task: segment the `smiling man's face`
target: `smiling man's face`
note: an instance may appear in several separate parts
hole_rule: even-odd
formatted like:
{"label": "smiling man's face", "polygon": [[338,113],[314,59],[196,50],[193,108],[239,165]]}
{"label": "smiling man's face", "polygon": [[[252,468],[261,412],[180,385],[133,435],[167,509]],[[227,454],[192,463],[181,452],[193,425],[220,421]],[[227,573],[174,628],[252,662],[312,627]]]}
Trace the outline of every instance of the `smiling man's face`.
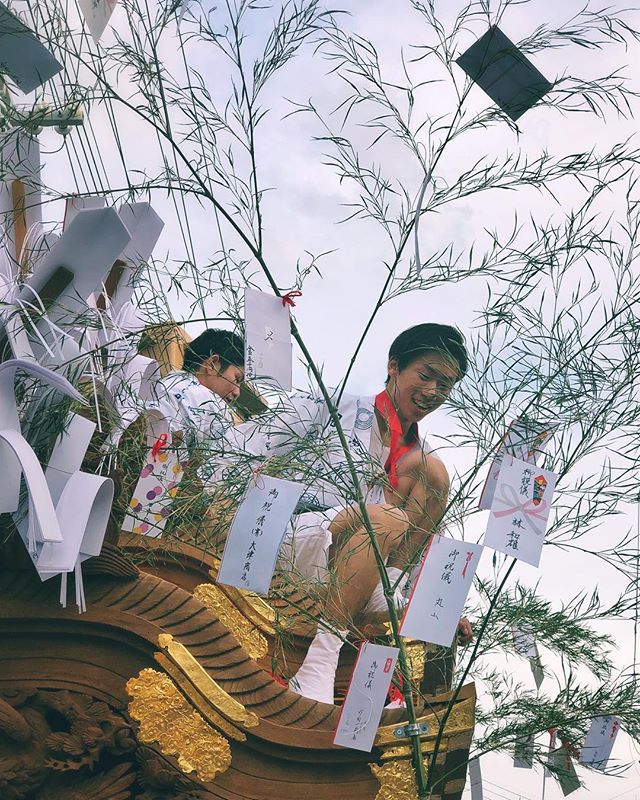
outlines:
{"label": "smiling man's face", "polygon": [[390,380],[387,389],[397,410],[400,421],[406,425],[418,422],[441,405],[446,400],[459,376],[459,368],[455,359],[445,353],[441,354],[435,351],[424,353],[400,371],[394,358],[389,361],[388,370]]}

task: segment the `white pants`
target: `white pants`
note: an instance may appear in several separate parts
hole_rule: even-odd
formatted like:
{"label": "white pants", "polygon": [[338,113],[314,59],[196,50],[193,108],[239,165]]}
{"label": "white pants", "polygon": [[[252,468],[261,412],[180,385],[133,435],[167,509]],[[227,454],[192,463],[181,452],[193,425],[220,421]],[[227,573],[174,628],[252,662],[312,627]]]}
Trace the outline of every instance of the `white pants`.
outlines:
{"label": "white pants", "polygon": [[[345,507],[338,506],[322,511],[305,512],[294,517],[290,529],[287,533],[279,554],[278,569],[317,583],[328,584],[329,551],[332,541],[332,535],[329,529],[330,524]],[[367,492],[366,504],[385,504],[384,490],[382,486],[374,486]]]}
{"label": "white pants", "polygon": [[329,550],[332,540],[332,535],[329,529],[330,524],[342,508],[338,507],[321,512],[305,512],[294,517],[290,529],[287,533],[279,554],[278,569],[317,583],[328,584],[328,572]]}

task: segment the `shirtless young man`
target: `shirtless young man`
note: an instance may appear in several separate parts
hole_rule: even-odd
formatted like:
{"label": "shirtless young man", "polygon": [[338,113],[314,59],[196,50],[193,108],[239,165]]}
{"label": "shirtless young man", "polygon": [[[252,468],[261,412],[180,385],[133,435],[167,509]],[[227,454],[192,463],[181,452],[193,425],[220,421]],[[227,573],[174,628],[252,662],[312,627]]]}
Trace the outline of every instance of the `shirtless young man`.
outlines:
{"label": "shirtless young man", "polygon": [[[426,324],[409,329],[396,338],[389,352],[387,387],[376,398],[374,411],[370,400],[344,395],[339,405],[341,422],[350,443],[366,426],[358,423],[368,418],[371,458],[379,464],[379,479],[366,489],[367,516],[392,585],[404,569],[413,563],[443,514],[448,490],[448,475],[442,462],[418,436],[416,424],[445,401],[454,385],[466,372],[467,358],[461,334],[449,326]],[[340,648],[353,619],[366,608],[366,613],[386,610],[386,602],[382,594],[377,560],[359,510],[331,482],[331,455],[325,464],[329,478],[309,488],[319,493],[321,510],[296,515],[291,540],[298,553],[294,564],[300,573],[312,577],[320,575],[319,562],[330,563],[335,579],[328,588],[324,618],[291,687],[307,697],[332,704],[334,681]],[[258,419],[231,429],[223,407],[237,398],[242,377],[241,340],[225,331],[208,331],[187,346],[184,371],[167,376],[158,388],[158,402],[151,405],[175,420],[174,429],[195,428],[198,439],[224,427],[231,440],[258,457],[282,454],[312,427],[325,430],[329,421],[325,402],[309,396],[291,397],[296,413],[275,411],[276,425],[270,428]],[[460,635],[463,641],[471,637],[469,622],[461,620]]]}
{"label": "shirtless young man", "polygon": [[[449,325],[423,324],[406,330],[397,337],[390,347],[385,388],[375,399],[375,424],[372,431],[372,441],[379,439],[378,456],[388,479],[368,496],[367,511],[379,526],[394,519],[395,531],[384,539],[376,530],[380,552],[386,560],[388,578],[392,586],[417,562],[434,529],[441,520],[447,504],[449,480],[444,463],[418,435],[417,423],[445,402],[456,382],[464,376],[467,368],[467,356],[462,335]],[[379,568],[357,510],[351,509],[337,515],[329,527],[332,538],[332,557],[336,589],[330,589],[325,614],[340,629],[337,635],[320,627],[303,664],[292,682],[292,687],[306,696],[330,703],[340,647],[349,624],[363,609],[366,613],[385,611],[387,607],[379,577]],[[458,640],[466,644],[472,637],[471,625],[464,617],[460,622]],[[396,589],[396,605],[401,606],[405,600]]]}

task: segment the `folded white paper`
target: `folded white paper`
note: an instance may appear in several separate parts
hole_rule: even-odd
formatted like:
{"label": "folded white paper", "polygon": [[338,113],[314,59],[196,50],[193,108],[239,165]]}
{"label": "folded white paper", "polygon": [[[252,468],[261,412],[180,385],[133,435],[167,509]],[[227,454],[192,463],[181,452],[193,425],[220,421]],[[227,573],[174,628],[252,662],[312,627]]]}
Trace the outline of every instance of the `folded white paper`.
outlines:
{"label": "folded white paper", "polygon": [[268,592],[275,568],[276,560],[292,515],[304,489],[303,485],[290,481],[261,475],[257,475],[250,485],[236,513],[228,534],[217,579],[219,583],[230,585],[264,594]]}
{"label": "folded white paper", "polygon": [[67,198],[65,204],[65,212],[63,224],[63,231],[66,231],[72,221],[79,211],[90,209],[103,209],[106,205],[106,198],[103,196],[76,196],[74,195]]}
{"label": "folded white paper", "polygon": [[485,535],[484,545],[535,566],[539,564],[553,496],[557,479],[556,474],[521,460],[507,456],[502,463]]}
{"label": "folded white paper", "polygon": [[112,504],[114,487],[112,479],[77,471],[69,479],[56,506],[56,515],[63,533],[62,543],[48,542],[43,544],[35,561],[38,572],[45,579],[61,572],[72,572],[76,567],[77,562],[100,554],[101,549]]}
{"label": "folded white paper", "polygon": [[22,435],[14,430],[0,430],[0,463],[3,479],[0,483],[0,512],[16,512],[19,505],[19,496],[20,478],[24,477],[28,495],[28,514],[25,523],[25,543],[32,557],[37,557],[34,543],[48,541],[62,542],[62,536],[55,510],[41,466],[34,452]]}
{"label": "folded white paper", "polygon": [[13,359],[0,364],[0,461],[2,477],[0,484],[0,512],[16,512],[19,507],[21,477],[24,477],[28,492],[28,515],[24,522],[25,542],[31,555],[35,556],[35,542],[61,541],[62,537],[52,498],[42,468],[31,447],[21,433],[14,388],[16,372],[21,370],[80,402],[86,402],[75,388],[63,377],[31,361]]}
{"label": "folded white paper", "polygon": [[606,769],[616,738],[621,726],[619,718],[612,716],[601,716],[593,719],[582,748],[579,763],[591,766],[595,769],[602,771]]}
{"label": "folded white paper", "polygon": [[537,458],[543,451],[558,425],[544,425],[537,421],[524,418],[519,418],[510,424],[498,451],[491,464],[479,503],[480,510],[487,510],[491,508],[500,470],[504,456],[508,454],[518,459],[534,464]]}
{"label": "folded white paper", "polygon": [[391,680],[393,676],[399,651],[397,648],[364,642],[360,647],[347,692],[340,714],[333,744],[367,752],[371,751],[385,704]]}
{"label": "folded white paper", "polygon": [[289,307],[279,297],[248,288],[245,291],[245,367],[247,379],[266,379],[274,382],[284,390],[290,390],[292,385],[292,346],[290,328],[290,316]]}
{"label": "folded white paper", "polygon": [[6,5],[0,2],[0,73],[8,74],[20,89],[25,93],[29,93],[57,74],[63,67],[46,47],[41,43],[33,32],[25,25],[8,9]]}
{"label": "folded white paper", "polygon": [[[119,254],[130,239],[129,233],[113,208],[78,210],[65,232],[38,264],[34,273],[20,292],[19,298],[32,302],[34,291],[39,297],[56,271],[62,267],[72,274],[72,280],[54,300],[46,316],[52,323],[73,326],[78,318],[87,312],[87,299],[101,284]],[[41,319],[35,323],[46,328],[46,319]]]}
{"label": "folded white paper", "polygon": [[54,446],[45,471],[45,475],[53,503],[57,504],[69,480],[74,473],[79,471],[96,428],[96,424],[92,421],[73,413],[67,423],[65,430],[60,436]]}
{"label": "folded white paper", "polygon": [[40,577],[45,580],[62,572],[78,571],[77,582],[81,582],[80,564],[88,558],[100,554],[112,504],[114,488],[112,479],[81,472],[80,468],[96,426],[93,422],[77,415],[71,415],[65,430],[58,439],[53,449],[45,474],[51,495],[56,507],[56,513],[63,535],[62,543],[46,543],[41,547],[37,547],[37,556],[34,561]]}
{"label": "folded white paper", "polygon": [[164,223],[149,203],[140,202],[122,205],[118,210],[118,214],[129,232],[131,239],[119,256],[119,260],[125,263],[123,271],[111,301],[113,310],[119,310],[132,298],[135,286],[136,279],[142,267],[151,257],[154,248],[164,228]]}

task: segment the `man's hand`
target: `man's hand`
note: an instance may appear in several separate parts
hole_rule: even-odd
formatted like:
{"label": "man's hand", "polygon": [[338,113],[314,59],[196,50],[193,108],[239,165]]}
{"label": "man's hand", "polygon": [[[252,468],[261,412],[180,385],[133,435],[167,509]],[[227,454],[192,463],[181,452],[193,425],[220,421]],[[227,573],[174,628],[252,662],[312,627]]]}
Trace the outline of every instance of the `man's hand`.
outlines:
{"label": "man's hand", "polygon": [[465,645],[470,643],[474,636],[471,624],[466,617],[462,617],[459,622],[457,636],[457,640],[460,645]]}

